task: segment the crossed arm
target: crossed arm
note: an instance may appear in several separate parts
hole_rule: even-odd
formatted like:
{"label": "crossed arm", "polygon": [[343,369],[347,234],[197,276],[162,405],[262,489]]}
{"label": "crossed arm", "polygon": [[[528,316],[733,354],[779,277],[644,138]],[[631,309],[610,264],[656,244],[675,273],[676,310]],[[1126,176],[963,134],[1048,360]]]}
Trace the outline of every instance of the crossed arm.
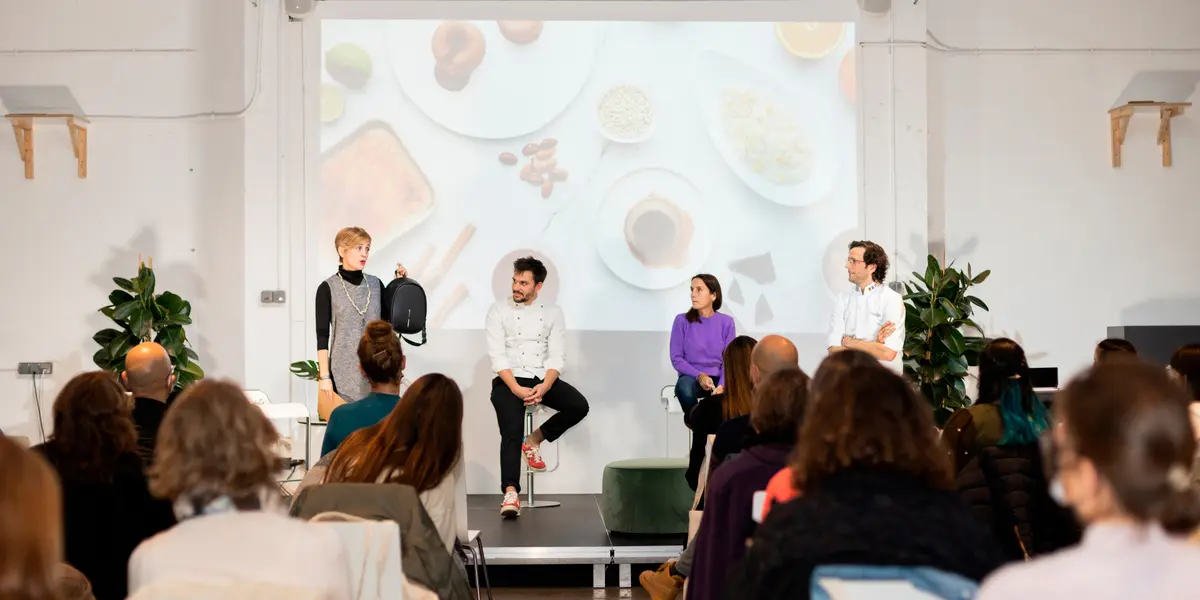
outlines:
{"label": "crossed arm", "polygon": [[837,304],[832,315],[828,350],[830,354],[849,349],[856,349],[865,352],[882,361],[893,361],[903,347],[903,339],[904,307],[902,302],[889,303],[884,312],[885,323],[881,324],[874,341],[859,340],[845,333],[845,305]]}

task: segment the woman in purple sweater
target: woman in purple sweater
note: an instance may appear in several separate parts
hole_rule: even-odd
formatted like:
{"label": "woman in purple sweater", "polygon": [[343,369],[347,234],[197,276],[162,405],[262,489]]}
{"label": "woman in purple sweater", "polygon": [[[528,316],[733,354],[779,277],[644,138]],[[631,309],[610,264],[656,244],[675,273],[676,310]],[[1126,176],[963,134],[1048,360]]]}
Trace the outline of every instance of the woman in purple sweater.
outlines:
{"label": "woman in purple sweater", "polygon": [[735,325],[732,317],[718,312],[722,304],[722,294],[720,285],[716,277],[710,274],[699,274],[691,279],[691,309],[675,318],[670,336],[670,356],[672,364],[679,376],[675,388],[676,395],[686,419],[699,398],[722,392],[722,354],[725,348],[736,336]]}

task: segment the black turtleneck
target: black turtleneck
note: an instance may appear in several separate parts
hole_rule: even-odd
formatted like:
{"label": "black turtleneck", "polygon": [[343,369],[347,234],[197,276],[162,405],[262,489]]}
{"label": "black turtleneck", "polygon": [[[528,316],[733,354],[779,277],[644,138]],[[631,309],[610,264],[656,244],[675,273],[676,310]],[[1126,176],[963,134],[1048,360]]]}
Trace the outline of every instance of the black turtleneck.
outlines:
{"label": "black turtleneck", "polygon": [[[318,288],[315,301],[316,309],[317,350],[329,350],[329,338],[332,315],[332,303],[330,286],[327,281],[323,281]],[[339,266],[338,272],[347,284],[357,286],[362,284],[364,280],[364,271],[349,271]],[[390,303],[381,290],[380,297],[381,319],[390,322]]]}

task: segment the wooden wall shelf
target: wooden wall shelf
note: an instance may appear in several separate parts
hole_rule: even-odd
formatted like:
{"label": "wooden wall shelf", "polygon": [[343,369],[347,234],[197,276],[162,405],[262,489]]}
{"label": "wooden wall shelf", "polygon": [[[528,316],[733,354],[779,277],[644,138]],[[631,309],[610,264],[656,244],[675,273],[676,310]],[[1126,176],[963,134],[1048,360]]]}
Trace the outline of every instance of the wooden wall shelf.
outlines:
{"label": "wooden wall shelf", "polygon": [[78,165],[78,178],[87,178],[87,118],[80,115],[41,113],[6,114],[7,119],[11,121],[17,144],[19,154],[24,164],[26,179],[34,179],[34,135],[35,123],[39,121],[64,121],[69,131],[72,146]]}
{"label": "wooden wall shelf", "polygon": [[1159,125],[1157,135],[1157,143],[1162,149],[1162,167],[1172,167],[1171,128],[1171,118],[1183,114],[1185,108],[1191,106],[1191,102],[1129,102],[1110,109],[1110,138],[1112,167],[1121,167],[1121,151],[1130,119],[1137,110],[1157,110],[1159,114]]}

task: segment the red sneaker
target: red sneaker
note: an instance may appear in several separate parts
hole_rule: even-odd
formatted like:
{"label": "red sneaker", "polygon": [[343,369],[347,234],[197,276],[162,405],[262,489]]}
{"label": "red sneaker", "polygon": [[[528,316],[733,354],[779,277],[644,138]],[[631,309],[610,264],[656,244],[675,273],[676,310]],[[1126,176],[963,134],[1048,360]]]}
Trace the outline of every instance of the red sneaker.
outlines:
{"label": "red sneaker", "polygon": [[522,448],[530,470],[537,472],[542,472],[546,471],[546,465],[540,455],[540,448],[529,445],[523,441]]}
{"label": "red sneaker", "polygon": [[501,515],[505,518],[515,518],[520,516],[520,502],[518,494],[515,492],[510,491],[505,494],[501,509]]}

